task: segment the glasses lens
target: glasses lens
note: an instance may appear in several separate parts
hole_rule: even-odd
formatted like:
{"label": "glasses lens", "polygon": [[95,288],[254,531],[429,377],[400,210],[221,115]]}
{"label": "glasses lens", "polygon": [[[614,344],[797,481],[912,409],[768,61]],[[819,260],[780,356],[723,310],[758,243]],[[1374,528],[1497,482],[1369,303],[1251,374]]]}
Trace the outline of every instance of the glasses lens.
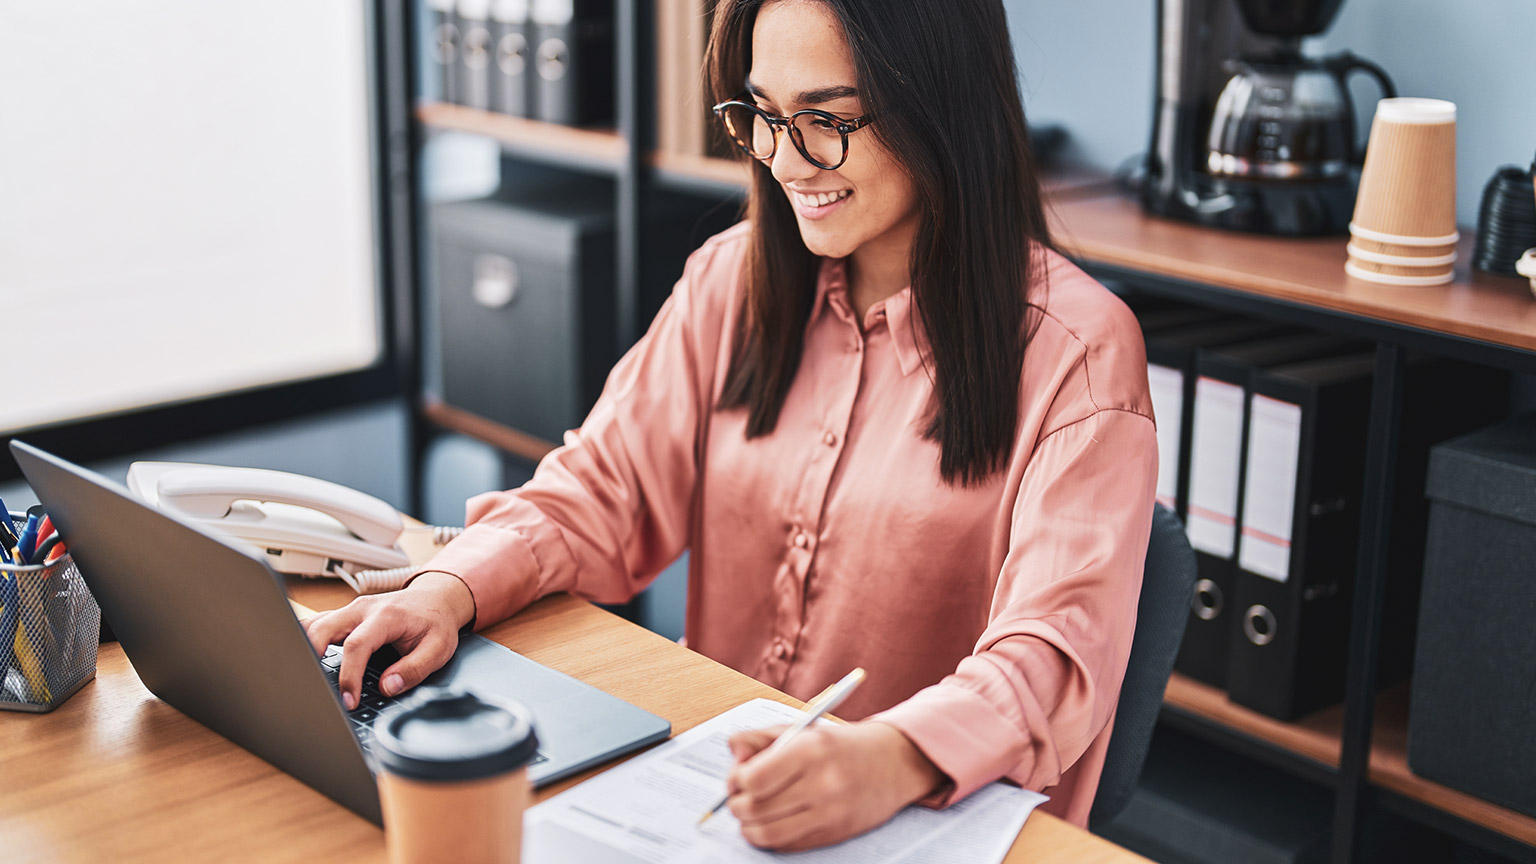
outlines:
{"label": "glasses lens", "polygon": [[760,113],[744,105],[732,104],[723,109],[722,118],[727,132],[736,143],[754,157],[764,159],[771,157],[774,151],[774,135],[773,130]]}
{"label": "glasses lens", "polygon": [[802,113],[793,118],[793,130],[804,151],[812,161],[826,168],[836,167],[843,161],[844,151],[844,138],[837,128],[837,123],[829,118],[810,113]]}

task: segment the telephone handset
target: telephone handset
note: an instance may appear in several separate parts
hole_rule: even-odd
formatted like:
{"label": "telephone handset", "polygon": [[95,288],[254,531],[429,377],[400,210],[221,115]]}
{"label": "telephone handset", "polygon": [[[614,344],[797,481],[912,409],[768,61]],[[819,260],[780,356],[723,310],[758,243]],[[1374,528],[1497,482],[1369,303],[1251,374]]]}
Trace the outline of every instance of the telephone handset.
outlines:
{"label": "telephone handset", "polygon": [[[340,577],[362,594],[397,588],[411,571],[409,558],[397,543],[405,527],[401,515],[386,502],[345,486],[312,477],[264,469],[172,462],[138,462],[131,464],[126,481],[131,492],[149,504],[175,514],[202,527],[225,534],[266,555],[270,565],[279,572],[308,576]],[[440,544],[457,532],[451,529],[431,529]]]}

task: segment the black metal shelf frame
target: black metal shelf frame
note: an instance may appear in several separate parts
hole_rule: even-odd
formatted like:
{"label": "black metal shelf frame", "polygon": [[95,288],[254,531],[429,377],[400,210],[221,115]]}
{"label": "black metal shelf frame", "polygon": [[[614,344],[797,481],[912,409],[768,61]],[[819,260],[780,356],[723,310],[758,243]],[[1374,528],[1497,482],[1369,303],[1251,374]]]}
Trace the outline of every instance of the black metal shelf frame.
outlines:
{"label": "black metal shelf frame", "polygon": [[1263,738],[1251,735],[1201,714],[1165,703],[1159,715],[1160,723],[1249,758],[1329,789],[1337,789],[1340,777],[1338,766],[1319,761]]}
{"label": "black metal shelf frame", "polygon": [[1395,813],[1410,820],[1427,826],[1449,836],[1520,864],[1536,864],[1536,848],[1481,825],[1463,819],[1453,814],[1390,790],[1371,785],[1365,790],[1370,804],[1383,811]]}

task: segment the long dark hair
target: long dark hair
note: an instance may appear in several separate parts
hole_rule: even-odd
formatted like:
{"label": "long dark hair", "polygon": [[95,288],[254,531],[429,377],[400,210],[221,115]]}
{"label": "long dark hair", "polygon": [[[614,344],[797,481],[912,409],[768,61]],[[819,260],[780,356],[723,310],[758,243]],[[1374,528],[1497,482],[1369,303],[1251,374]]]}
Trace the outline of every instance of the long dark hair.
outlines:
{"label": "long dark hair", "polygon": [[[1032,243],[1050,246],[1035,163],[1030,151],[1002,0],[818,0],[840,20],[855,63],[862,109],[878,120],[860,135],[875,134],[911,177],[920,218],[909,261],[913,306],[932,350],[934,399],[925,437],[940,443],[940,473],[946,483],[967,485],[983,481],[1005,465],[1017,424],[1022,357],[1028,336],[1026,291],[1040,291],[1044,280],[1032,278]],[[753,225],[745,269],[745,292],[720,409],[748,408],[747,437],[770,434],[800,363],[804,330],[814,298],[819,261],[803,244],[792,208],[765,163],[755,162],[745,214]],[[760,7],[776,0],[718,0],[707,68],[716,103],[741,92],[751,65],[751,34]]]}

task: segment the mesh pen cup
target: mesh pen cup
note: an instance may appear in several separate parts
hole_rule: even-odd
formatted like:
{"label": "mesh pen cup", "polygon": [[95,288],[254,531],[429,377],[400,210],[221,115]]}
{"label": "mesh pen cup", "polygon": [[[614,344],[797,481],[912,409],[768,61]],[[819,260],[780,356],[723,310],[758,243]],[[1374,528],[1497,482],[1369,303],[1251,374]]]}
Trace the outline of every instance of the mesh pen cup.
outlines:
{"label": "mesh pen cup", "polygon": [[[0,709],[43,713],[53,710],[95,676],[101,619],[99,607],[82,580],[71,555],[66,554],[50,563],[26,566],[0,565]],[[10,514],[19,531],[25,521]]]}
{"label": "mesh pen cup", "polygon": [[398,864],[452,861],[461,864],[518,864],[521,857],[522,819],[532,797],[527,767],[536,756],[538,743],[528,711],[517,704],[500,700],[486,700],[458,688],[421,688],[408,700],[386,711],[374,724],[374,746],[389,862]]}

